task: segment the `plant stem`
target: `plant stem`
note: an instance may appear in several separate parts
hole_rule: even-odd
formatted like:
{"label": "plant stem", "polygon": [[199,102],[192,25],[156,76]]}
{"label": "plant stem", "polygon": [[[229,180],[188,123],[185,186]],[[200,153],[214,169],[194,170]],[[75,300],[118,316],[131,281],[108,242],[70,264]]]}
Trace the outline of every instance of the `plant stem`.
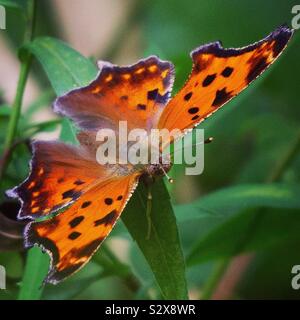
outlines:
{"label": "plant stem", "polygon": [[[265,180],[266,183],[272,183],[278,181],[297,155],[300,149],[300,131],[295,140],[287,151],[275,166],[268,177]],[[217,262],[211,276],[206,283],[202,292],[201,299],[211,299],[219,283],[226,271],[231,261],[231,258],[225,258]],[[254,213],[253,222],[252,220],[251,225],[248,230],[252,233],[255,228],[261,219],[263,214],[262,210],[258,210],[258,211]],[[237,253],[245,245],[245,241],[242,241],[242,243],[238,243],[234,251]],[[249,234],[248,233],[242,240],[248,239]]]}
{"label": "plant stem", "polygon": [[21,64],[21,68],[18,82],[16,95],[12,106],[12,111],[9,122],[8,127],[8,131],[5,142],[5,150],[6,150],[10,149],[12,145],[16,135],[17,126],[21,111],[21,106],[23,95],[24,90],[28,74],[30,62],[30,58],[28,55]]}
{"label": "plant stem", "polygon": [[266,183],[271,183],[277,181],[282,175],[295,158],[297,155],[300,149],[300,130],[299,132],[292,144],[284,156],[280,160],[266,179]]}
{"label": "plant stem", "polygon": [[231,260],[226,258],[227,259],[222,259],[215,264],[214,268],[210,277],[207,282],[206,282],[202,292],[201,299],[203,300],[207,300],[211,298],[219,282],[226,270]]}
{"label": "plant stem", "polygon": [[[30,53],[26,53],[21,61],[20,72],[17,87],[16,94],[12,106],[12,113],[11,113],[8,125],[7,134],[4,146],[4,150],[7,152],[12,146],[16,135],[19,118],[21,113],[21,109],[24,91],[30,67],[32,57]],[[36,8],[36,4],[35,0],[29,0],[28,3],[27,26],[24,35],[24,44],[32,40],[34,32],[35,24]],[[0,178],[2,177],[6,167],[0,167]]]}

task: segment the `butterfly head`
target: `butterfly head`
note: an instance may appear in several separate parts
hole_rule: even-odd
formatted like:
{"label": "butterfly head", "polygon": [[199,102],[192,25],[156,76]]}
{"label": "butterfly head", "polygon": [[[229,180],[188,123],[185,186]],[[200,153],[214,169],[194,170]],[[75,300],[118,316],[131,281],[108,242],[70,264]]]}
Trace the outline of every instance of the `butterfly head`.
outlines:
{"label": "butterfly head", "polygon": [[167,173],[171,169],[172,165],[171,159],[170,155],[160,155],[158,163],[150,163],[146,166],[145,173],[152,178],[166,176],[171,184],[173,181],[173,179],[169,177]]}

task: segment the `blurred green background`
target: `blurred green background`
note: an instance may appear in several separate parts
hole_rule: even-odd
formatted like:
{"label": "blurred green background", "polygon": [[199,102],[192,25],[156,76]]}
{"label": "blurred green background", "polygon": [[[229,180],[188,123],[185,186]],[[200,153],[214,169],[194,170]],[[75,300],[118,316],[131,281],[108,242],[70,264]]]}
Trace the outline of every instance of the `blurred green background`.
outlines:
{"label": "blurred green background", "polygon": [[[215,288],[215,298],[226,299],[299,299],[300,292],[291,287],[291,267],[300,263],[300,192],[300,178],[299,129],[300,120],[299,85],[300,65],[299,61],[300,43],[297,31],[287,50],[267,72],[244,92],[200,126],[205,129],[205,137],[214,136],[214,142],[205,147],[205,170],[201,176],[184,176],[181,166],[175,166],[170,174],[174,176],[176,183],[169,190],[177,219],[184,255],[188,257],[195,247],[198,251],[187,270],[187,279],[190,297],[198,299],[214,272],[218,271],[218,262],[226,260],[228,268],[222,275],[220,285]],[[173,94],[182,86],[191,69],[190,51],[199,45],[221,39],[224,47],[241,47],[259,40],[283,23],[290,25],[293,17],[292,8],[298,2],[286,0],[238,0],[224,1],[218,0],[202,1],[188,0],[152,1],[66,0],[59,1],[41,0],[37,2],[37,17],[36,36],[51,36],[62,40],[93,61],[104,59],[121,64],[131,63],[140,58],[153,54],[173,62],[176,68],[176,79]],[[98,276],[103,267],[95,259],[77,274],[58,286],[46,286],[41,299],[121,299],[160,298],[151,271],[121,222],[106,241],[121,261],[132,271],[134,279],[116,275],[102,278]],[[30,153],[25,144],[17,146],[7,171],[1,182],[0,263],[7,268],[7,290],[0,290],[0,299],[16,299],[24,271],[27,253],[22,249],[20,233],[21,225],[14,221],[17,210],[16,204],[4,198],[4,191],[19,183],[27,176]],[[0,30],[0,67],[1,73],[0,90],[0,142],[2,155],[7,123],[18,75],[18,49],[21,45],[25,28],[24,10],[20,8],[26,1],[11,1],[17,5],[7,7],[7,30]],[[54,138],[59,134],[61,123],[52,113],[50,107],[55,95],[44,71],[38,62],[34,60],[26,92],[18,137],[31,137]],[[274,173],[292,152],[291,159],[276,179],[282,188],[269,189],[264,187]],[[201,211],[203,203],[214,212],[195,219],[184,219],[185,215],[192,215],[197,208]],[[251,188],[244,190],[244,196],[236,201],[231,196],[236,190],[241,194],[239,187],[251,184]],[[187,206],[203,199],[201,205]],[[226,194],[217,194],[222,188]],[[260,216],[254,222],[253,216]]]}

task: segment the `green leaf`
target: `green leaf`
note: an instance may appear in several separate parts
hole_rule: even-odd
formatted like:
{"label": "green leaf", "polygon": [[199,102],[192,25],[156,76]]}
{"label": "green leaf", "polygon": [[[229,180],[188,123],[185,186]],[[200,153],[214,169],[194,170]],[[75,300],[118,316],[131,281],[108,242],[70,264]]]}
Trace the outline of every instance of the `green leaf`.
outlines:
{"label": "green leaf", "polygon": [[133,238],[137,243],[144,255],[153,272],[159,286],[165,299],[187,299],[187,293],[185,275],[185,266],[180,243],[176,221],[170,202],[169,195],[163,182],[158,180],[152,190],[153,200],[151,216],[152,228],[150,240],[146,239],[148,225],[146,217],[146,197],[147,193],[142,183],[136,191],[136,195],[129,203],[122,216],[122,218],[126,226],[130,231]]}
{"label": "green leaf", "polygon": [[299,238],[300,218],[299,212],[272,209],[272,211],[265,210],[249,211],[248,210],[236,216],[217,227],[213,230],[197,243],[191,251],[187,258],[188,265],[192,265],[202,263],[211,260],[221,258],[231,257],[244,252],[257,251],[272,247],[283,243],[290,242]]}
{"label": "green leaf", "polygon": [[40,299],[42,293],[43,287],[42,282],[46,275],[48,270],[49,263],[49,259],[48,255],[42,253],[40,249],[36,247],[29,249],[27,256],[27,259],[24,273],[18,298],[20,300],[36,300]]}
{"label": "green leaf", "polygon": [[0,106],[0,117],[6,117],[10,116],[11,111],[11,107],[9,105],[5,104],[1,105]]}
{"label": "green leaf", "polygon": [[76,133],[74,128],[69,120],[65,118],[63,118],[62,121],[62,127],[60,135],[60,139],[65,142],[68,142],[74,144],[78,144],[78,142],[76,138]]}
{"label": "green leaf", "polygon": [[279,184],[262,184],[240,185],[220,190],[203,197],[198,200],[188,204],[175,206],[175,210],[178,221],[182,222],[190,220],[205,218],[210,216],[219,217],[229,216],[247,208],[263,207],[284,208],[300,208],[300,185],[288,185],[277,183]]}
{"label": "green leaf", "polygon": [[3,5],[5,7],[14,9],[23,10],[24,10],[26,6],[26,1],[25,4],[23,0],[23,4],[21,1],[15,0],[0,0],[0,5]]}
{"label": "green leaf", "polygon": [[38,123],[34,123],[26,125],[25,126],[22,122],[20,125],[19,131],[23,133],[24,136],[24,131],[29,131],[29,135],[32,135],[41,131],[44,132],[49,132],[54,131],[57,127],[59,125],[62,123],[62,119],[55,119],[51,120]]}
{"label": "green leaf", "polygon": [[[124,220],[127,227],[132,236],[137,242],[150,266],[163,295],[166,299],[187,299],[187,291],[185,277],[185,266],[178,233],[175,217],[170,203],[169,196],[162,182],[158,182],[153,188],[152,232],[150,241],[146,240],[147,226],[145,212],[145,199],[141,200],[137,194],[134,195],[124,213]],[[62,42],[51,38],[38,38],[25,47],[32,52],[42,64],[57,95],[60,95],[76,87],[86,85],[96,76],[97,70],[90,60],[85,58]],[[75,141],[74,132],[69,122],[64,121],[62,128],[61,138],[66,141]],[[144,190],[140,187],[137,192]]]}
{"label": "green leaf", "polygon": [[[207,220],[209,221],[212,217],[220,219],[220,224],[204,231],[200,229],[197,235],[197,241],[193,248],[190,252],[187,260],[189,265],[200,263],[213,259],[235,255],[238,250],[246,251],[262,249],[294,236],[294,226],[297,225],[297,219],[288,219],[287,212],[285,218],[278,214],[263,213],[250,210],[259,207],[265,207],[279,209],[293,209],[300,208],[300,185],[277,184],[261,185],[248,185],[236,186],[212,193],[191,204],[178,206],[175,207],[177,216],[181,222],[198,219],[202,219],[203,223]],[[250,231],[251,236],[251,240],[248,239],[247,245],[240,246],[240,242],[245,243],[244,235],[248,235]],[[252,234],[252,226],[256,221],[262,219],[256,227],[254,236]],[[286,232],[286,230],[293,230],[293,232]],[[286,227],[282,226],[287,223]],[[295,224],[291,224],[293,220]]]}
{"label": "green leaf", "polygon": [[96,77],[97,69],[91,61],[84,57],[61,41],[50,37],[41,37],[36,39],[24,47],[26,49],[36,56],[36,57],[42,65],[51,83],[51,84],[57,95],[61,95],[77,87],[86,85]]}
{"label": "green leaf", "polygon": [[251,300],[251,299],[266,300],[292,299],[294,300],[299,299],[299,290],[295,290],[291,285],[291,280],[293,276],[291,272],[292,267],[299,264],[300,256],[299,248],[300,244],[299,237],[298,240],[291,243],[284,242],[275,247],[257,254],[251,262],[241,282],[238,286],[236,294],[238,295],[240,299]]}

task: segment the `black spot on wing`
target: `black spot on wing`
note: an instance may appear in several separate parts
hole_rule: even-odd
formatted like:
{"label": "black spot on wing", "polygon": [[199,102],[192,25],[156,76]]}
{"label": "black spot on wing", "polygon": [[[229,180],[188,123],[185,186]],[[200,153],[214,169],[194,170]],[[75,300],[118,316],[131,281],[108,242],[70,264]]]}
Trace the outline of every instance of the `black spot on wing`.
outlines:
{"label": "black spot on wing", "polygon": [[194,114],[198,112],[199,112],[199,108],[197,107],[192,107],[188,109],[188,111],[190,114]]}
{"label": "black spot on wing", "polygon": [[266,57],[259,57],[252,62],[250,66],[249,72],[247,76],[247,82],[249,83],[253,80],[257,78],[267,67],[268,65]]}
{"label": "black spot on wing", "polygon": [[203,87],[207,87],[208,86],[214,81],[216,77],[216,73],[214,74],[209,75],[203,80],[202,85]]}
{"label": "black spot on wing", "polygon": [[113,211],[109,213],[104,217],[95,221],[94,222],[94,226],[98,226],[104,224],[105,226],[109,224],[112,224],[116,218],[117,216],[117,212],[118,211],[114,210]]}
{"label": "black spot on wing", "polygon": [[70,233],[68,236],[69,239],[71,240],[75,240],[82,235],[81,234],[80,232],[73,231],[75,232]]}
{"label": "black spot on wing", "polygon": [[156,98],[158,94],[158,88],[155,89],[147,92],[147,99],[150,100],[156,100]]}
{"label": "black spot on wing", "polygon": [[231,98],[231,92],[227,92],[226,87],[222,88],[224,89],[218,90],[217,90],[214,101],[213,100],[212,106],[217,107],[223,104]]}
{"label": "black spot on wing", "polygon": [[65,191],[62,195],[62,199],[65,199],[70,198],[74,200],[78,198],[81,194],[81,192],[79,192],[74,189],[72,189]]}
{"label": "black spot on wing", "polygon": [[184,100],[187,101],[189,101],[193,94],[193,92],[191,92],[187,93],[184,97]]}
{"label": "black spot on wing", "polygon": [[78,249],[77,254],[76,254],[79,258],[84,256],[88,257],[92,255],[94,252],[99,246],[103,241],[104,239],[104,237],[97,238],[99,239],[94,240],[88,244]]}
{"label": "black spot on wing", "polygon": [[75,181],[74,184],[75,185],[79,185],[77,186],[84,184],[85,182],[79,179]]}
{"label": "black spot on wing", "polygon": [[84,220],[84,216],[79,216],[77,217],[76,217],[69,222],[69,224],[71,228],[75,228],[77,226]]}
{"label": "black spot on wing", "polygon": [[138,110],[146,110],[146,105],[144,104],[138,104],[137,107]]}
{"label": "black spot on wing", "polygon": [[224,77],[229,77],[232,73],[234,69],[230,67],[226,67],[222,72],[221,75]]}
{"label": "black spot on wing", "polygon": [[106,205],[111,205],[113,203],[113,199],[111,198],[105,198],[104,201]]}
{"label": "black spot on wing", "polygon": [[90,201],[86,201],[82,203],[81,207],[82,209],[86,208],[91,205],[92,202]]}
{"label": "black spot on wing", "polygon": [[150,100],[154,101],[161,104],[165,104],[168,100],[169,96],[169,92],[167,92],[163,95],[160,94],[158,88],[151,90],[147,92],[147,99]]}

